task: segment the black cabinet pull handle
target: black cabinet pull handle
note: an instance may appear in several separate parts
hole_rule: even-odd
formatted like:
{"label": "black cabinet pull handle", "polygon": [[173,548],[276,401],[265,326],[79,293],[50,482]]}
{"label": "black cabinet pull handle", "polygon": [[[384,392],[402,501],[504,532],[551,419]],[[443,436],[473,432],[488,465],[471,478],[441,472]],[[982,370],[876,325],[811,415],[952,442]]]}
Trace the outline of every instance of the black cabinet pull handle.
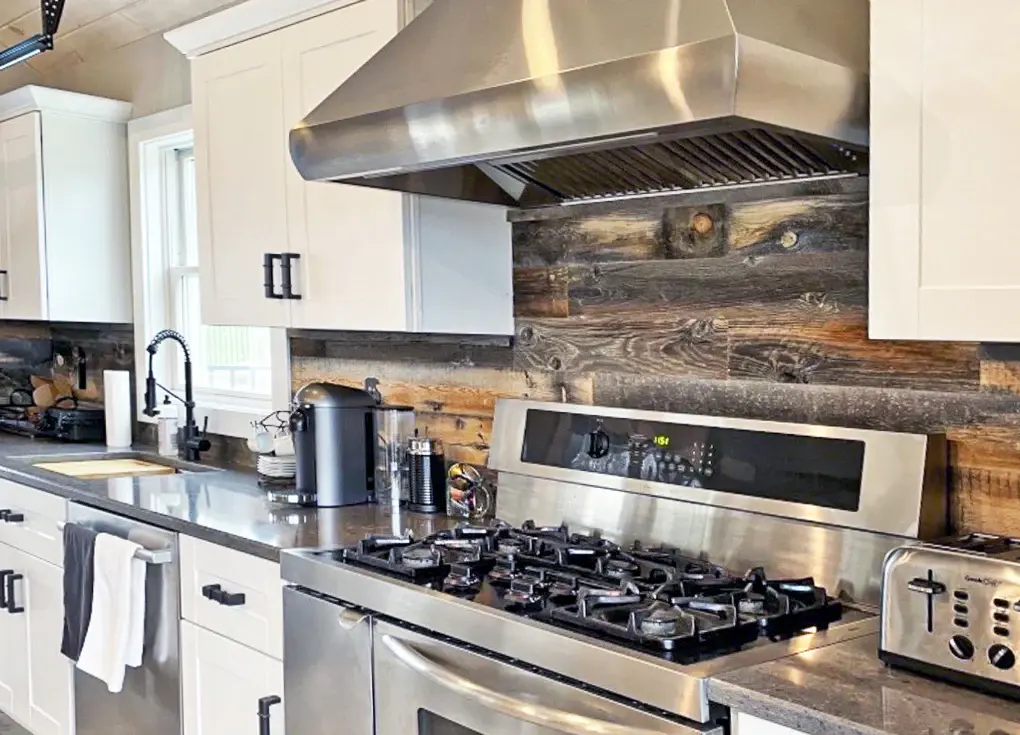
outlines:
{"label": "black cabinet pull handle", "polygon": [[243,606],[246,601],[246,597],[244,593],[229,593],[225,591],[221,591],[217,600],[216,601],[221,604],[228,607],[236,607]]}
{"label": "black cabinet pull handle", "polygon": [[205,585],[201,590],[204,597],[225,606],[232,607],[243,606],[246,602],[246,597],[244,593],[230,593],[222,589],[221,585],[217,584]]}
{"label": "black cabinet pull handle", "polygon": [[282,699],[278,696],[273,695],[259,699],[258,704],[259,735],[271,735],[270,727],[271,707],[281,703]]}
{"label": "black cabinet pull handle", "polygon": [[6,270],[0,270],[0,275],[3,279],[3,285],[4,287],[0,293],[0,301],[9,301],[9,272]]}
{"label": "black cabinet pull handle", "polygon": [[6,577],[6,597],[7,609],[10,614],[17,614],[24,613],[24,607],[17,606],[15,600],[15,591],[14,586],[16,581],[24,580],[23,574],[12,573]]}
{"label": "black cabinet pull handle", "polygon": [[[276,293],[275,286],[274,262],[280,259],[282,264],[282,255],[277,253],[265,253],[263,263],[264,271],[264,281],[265,297],[271,299],[282,299],[286,297],[282,294]],[[286,273],[286,268],[283,268],[283,272]]]}
{"label": "black cabinet pull handle", "polygon": [[283,298],[293,300],[302,300],[302,295],[293,293],[293,279],[292,266],[294,261],[300,260],[301,255],[296,253],[283,253],[281,256],[282,280],[282,286]]}
{"label": "black cabinet pull handle", "polygon": [[6,609],[8,604],[7,600],[6,583],[6,578],[10,575],[14,574],[14,570],[0,570],[0,609]]}
{"label": "black cabinet pull handle", "polygon": [[0,519],[1,519],[6,523],[24,523],[25,518],[24,514],[20,513],[9,513],[11,512],[0,515]]}

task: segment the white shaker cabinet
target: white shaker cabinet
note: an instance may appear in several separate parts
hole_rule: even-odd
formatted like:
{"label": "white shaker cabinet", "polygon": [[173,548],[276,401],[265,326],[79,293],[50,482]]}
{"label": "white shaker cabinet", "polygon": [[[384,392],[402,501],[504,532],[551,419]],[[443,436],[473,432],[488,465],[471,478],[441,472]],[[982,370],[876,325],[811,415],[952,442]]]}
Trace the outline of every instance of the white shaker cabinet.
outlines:
{"label": "white shaker cabinet", "polygon": [[63,627],[63,590],[61,569],[4,544],[0,544],[0,570],[3,574],[3,590],[0,594],[5,607],[0,610],[0,642],[5,653],[0,660],[0,709],[18,721],[34,735],[74,735],[72,665],[59,651]]}
{"label": "white shaker cabinet", "polygon": [[265,296],[264,255],[287,250],[288,225],[285,179],[288,162],[285,142],[287,129],[283,112],[283,84],[280,60],[281,38],[276,34],[268,34],[195,59],[192,64],[192,81],[195,134],[196,180],[202,313],[205,323],[284,327],[290,325],[289,302]]}
{"label": "white shaker cabinet", "polygon": [[26,87],[0,96],[0,319],[82,322],[130,322],[132,318],[127,191],[127,153],[126,126],[131,104],[39,87]]}
{"label": "white shaker cabinet", "polygon": [[[182,678],[183,692],[183,735],[222,735],[226,733],[259,733],[259,702],[267,697],[283,697],[283,665],[280,661],[197,626],[188,621],[183,621],[181,631]],[[269,707],[272,735],[284,735],[284,711],[282,702]]]}
{"label": "white shaker cabinet", "polygon": [[26,621],[25,616],[9,613],[6,608],[6,588],[7,578],[18,571],[17,567],[21,556],[14,548],[0,543],[0,615],[0,649],[4,652],[0,659],[0,711],[18,719],[25,708],[28,673],[28,654],[25,637]]}
{"label": "white shaker cabinet", "polygon": [[1020,300],[1020,253],[1015,246],[1014,173],[1020,166],[1020,143],[1014,127],[1020,111],[1020,55],[1015,40],[1020,23],[1020,4],[1012,0],[871,0],[870,337],[877,338],[1002,341],[1020,341],[1020,324],[1014,315]]}
{"label": "white shaker cabinet", "polygon": [[[400,31],[403,14],[414,10],[401,0],[366,0],[354,4],[334,2],[291,19],[269,17],[265,0],[251,1],[167,35],[168,40],[192,57],[198,176],[203,319],[208,323],[276,326],[315,329],[502,334],[513,333],[510,228],[503,208],[430,199],[342,184],[303,181],[289,158],[288,132]],[[282,262],[290,264],[291,298],[284,298]]]}
{"label": "white shaker cabinet", "polygon": [[28,666],[26,684],[27,707],[22,718],[32,735],[71,735],[74,731],[73,700],[73,671],[71,663],[59,652],[63,628],[63,572],[61,568],[26,554],[21,554],[21,567],[25,580],[16,601],[25,608],[26,640],[28,651]]}

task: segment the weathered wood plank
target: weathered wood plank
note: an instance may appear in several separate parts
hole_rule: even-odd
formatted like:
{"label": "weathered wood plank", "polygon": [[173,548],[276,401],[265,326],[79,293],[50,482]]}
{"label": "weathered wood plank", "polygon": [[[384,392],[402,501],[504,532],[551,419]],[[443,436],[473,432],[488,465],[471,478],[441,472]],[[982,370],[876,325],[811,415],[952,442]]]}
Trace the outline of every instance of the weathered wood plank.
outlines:
{"label": "weathered wood plank", "polygon": [[515,268],[513,275],[514,311],[515,317],[560,318],[569,316],[568,285],[568,272],[566,268]]}
{"label": "weathered wood plank", "polygon": [[615,372],[725,379],[727,374],[728,342],[725,324],[722,320],[690,318],[679,310],[587,318],[531,320],[518,320],[518,338],[515,353],[517,366],[524,370],[547,370],[577,373]]}
{"label": "weathered wood plank", "polygon": [[590,403],[592,390],[590,377],[582,376],[565,376],[546,372],[483,368],[470,369],[442,364],[393,363],[323,358],[293,358],[292,363],[292,382],[295,388],[310,382],[329,382],[362,388],[366,378],[375,378],[385,403],[412,406],[421,413],[439,413],[491,418],[498,398],[526,398],[534,400],[559,402],[564,401]]}
{"label": "weathered wood plank", "polygon": [[441,439],[444,444],[445,457],[449,461],[483,465],[487,462],[492,432],[492,418],[461,417],[444,414],[418,414],[416,424],[417,429],[423,434]]}
{"label": "weathered wood plank", "polygon": [[1020,471],[990,468],[973,468],[964,466],[951,468],[950,478],[951,490],[950,514],[953,530],[960,532],[982,532],[1015,536],[1020,530]]}
{"label": "weathered wood plank", "polygon": [[1005,362],[986,360],[982,360],[980,364],[980,384],[983,389],[992,392],[1002,392],[1020,395],[1020,362]]}
{"label": "weathered wood plank", "polygon": [[868,196],[861,194],[775,200],[740,204],[732,206],[728,229],[730,250],[752,255],[853,251],[866,252],[868,243]]}
{"label": "weathered wood plank", "polygon": [[793,384],[732,379],[727,381],[617,374],[596,374],[594,388],[595,404],[683,413],[750,418],[880,430],[926,433],[939,433],[955,427],[1003,424],[1003,417],[1020,414],[1020,398],[973,393],[854,386]]}
{"label": "weathered wood plank", "polygon": [[513,229],[513,248],[515,265],[523,267],[539,267],[580,263],[708,257],[722,254],[726,240],[726,212],[722,205],[699,207],[667,207],[650,199],[638,205],[604,215],[551,221],[518,223]]}
{"label": "weathered wood plank", "polygon": [[791,316],[790,312],[771,314],[766,307],[757,319],[729,319],[730,352],[729,375],[735,378],[753,378],[781,382],[867,386],[952,391],[976,391],[980,385],[980,367],[975,343],[952,343],[869,341],[867,333],[867,315],[863,309],[846,310],[839,313]]}
{"label": "weathered wood plank", "polygon": [[709,259],[601,264],[571,267],[570,312],[572,316],[614,314],[626,311],[672,308],[722,315],[728,308],[775,304],[821,304],[834,311],[849,307],[867,305],[867,257],[865,253],[847,252],[843,253],[811,253],[792,257],[781,255],[745,258],[731,256]]}
{"label": "weathered wood plank", "polygon": [[327,357],[339,359],[362,360],[384,363],[389,362],[447,364],[460,367],[477,367],[495,368],[512,366],[513,355],[509,337],[478,337],[458,335],[435,335],[391,333],[327,332],[295,330],[290,332],[291,354],[298,357]]}

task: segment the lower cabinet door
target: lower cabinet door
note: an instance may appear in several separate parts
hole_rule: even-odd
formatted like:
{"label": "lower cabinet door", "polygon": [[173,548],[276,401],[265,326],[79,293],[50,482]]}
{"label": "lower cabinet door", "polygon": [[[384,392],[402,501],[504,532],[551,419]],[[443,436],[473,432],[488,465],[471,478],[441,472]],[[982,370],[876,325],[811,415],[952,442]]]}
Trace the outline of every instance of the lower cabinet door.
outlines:
{"label": "lower cabinet door", "polygon": [[20,567],[24,576],[22,589],[16,592],[16,603],[25,609],[28,672],[27,677],[26,710],[21,718],[33,735],[70,735],[74,734],[73,695],[73,670],[71,662],[60,653],[63,625],[63,574],[59,567],[26,554],[21,554]]}
{"label": "lower cabinet door", "polygon": [[732,712],[731,733],[734,735],[805,735],[799,731],[739,712]]}
{"label": "lower cabinet door", "polygon": [[282,662],[183,620],[181,632],[183,704],[183,735],[260,735],[260,704],[269,709],[269,734],[284,735],[284,712],[282,703],[271,705],[269,698],[283,696],[283,667]]}
{"label": "lower cabinet door", "polygon": [[[25,575],[21,553],[5,544],[0,544],[0,599],[5,605],[0,611],[0,692],[0,711],[22,722],[26,710],[28,670],[28,647],[26,637],[26,613],[12,613],[6,608],[7,584],[11,575]],[[14,580],[13,586],[16,602],[15,608],[23,604],[25,584],[23,578]]]}

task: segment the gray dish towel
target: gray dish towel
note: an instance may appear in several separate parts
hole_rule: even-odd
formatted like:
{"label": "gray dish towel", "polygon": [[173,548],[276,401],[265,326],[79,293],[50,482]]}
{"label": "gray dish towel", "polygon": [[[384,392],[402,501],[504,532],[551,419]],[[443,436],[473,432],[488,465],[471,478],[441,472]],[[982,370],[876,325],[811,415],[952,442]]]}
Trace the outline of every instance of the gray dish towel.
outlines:
{"label": "gray dish towel", "polygon": [[76,663],[80,656],[92,615],[94,572],[94,556],[97,533],[91,529],[77,524],[67,523],[63,528],[64,558],[63,591],[64,617],[61,653]]}

